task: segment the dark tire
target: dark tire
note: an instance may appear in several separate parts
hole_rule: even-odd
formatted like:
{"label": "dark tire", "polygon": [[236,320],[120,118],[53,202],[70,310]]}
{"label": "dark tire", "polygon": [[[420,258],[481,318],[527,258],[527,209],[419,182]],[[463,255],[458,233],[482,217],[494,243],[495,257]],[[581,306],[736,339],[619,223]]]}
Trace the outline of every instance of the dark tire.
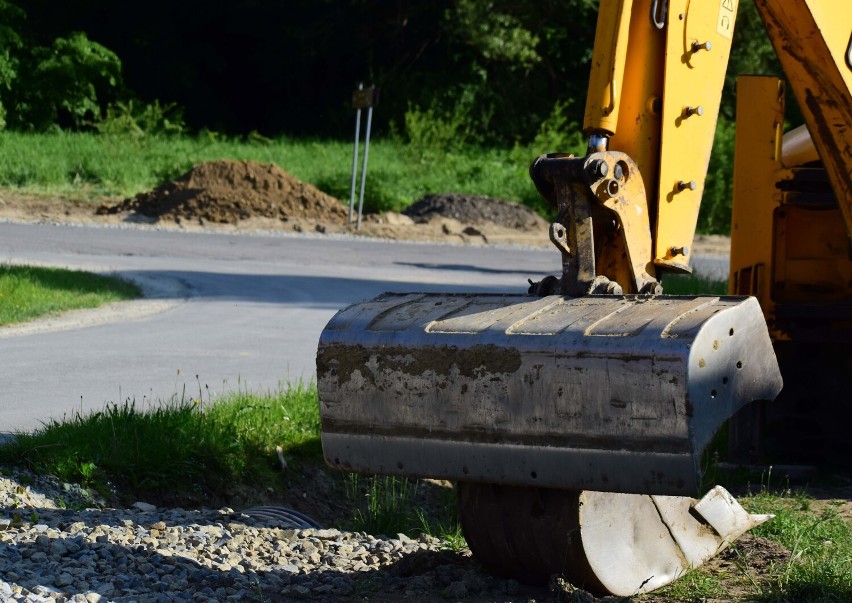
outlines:
{"label": "dark tire", "polygon": [[598,592],[603,590],[586,560],[580,538],[579,521],[580,492],[546,488],[509,486],[492,484],[458,483],[459,516],[465,538],[475,558],[491,573],[531,584],[545,584],[553,574],[561,575],[576,586]]}

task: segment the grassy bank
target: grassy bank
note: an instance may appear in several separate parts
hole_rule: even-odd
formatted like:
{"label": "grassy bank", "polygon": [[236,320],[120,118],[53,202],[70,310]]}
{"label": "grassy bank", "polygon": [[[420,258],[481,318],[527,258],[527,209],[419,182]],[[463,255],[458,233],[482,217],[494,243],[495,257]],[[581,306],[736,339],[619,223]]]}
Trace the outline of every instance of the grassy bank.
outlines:
{"label": "grassy bank", "polygon": [[[348,203],[351,183],[352,143],[340,141],[313,141],[281,138],[272,140],[263,138],[234,139],[211,133],[190,137],[132,137],[62,132],[47,134],[0,132],[0,187],[23,189],[29,192],[55,194],[83,199],[97,199],[101,196],[128,196],[150,189],[183,173],[199,162],[222,159],[247,160],[275,163],[293,175]],[[539,205],[539,198],[527,174],[527,168],[538,152],[530,148],[505,149],[469,147],[446,151],[414,147],[390,140],[375,140],[370,144],[365,204],[369,211],[400,209],[428,193],[455,192],[485,195]]]}
{"label": "grassy bank", "polygon": [[67,310],[97,307],[106,303],[136,298],[142,294],[135,285],[115,278],[78,271],[28,266],[16,266],[0,264],[0,325],[22,322],[42,316]]}
{"label": "grassy bank", "polygon": [[[317,480],[322,460],[317,392],[314,386],[295,385],[266,395],[235,392],[212,401],[200,390],[197,397],[177,397],[163,404],[141,408],[130,402],[106,405],[102,411],[83,415],[76,412],[60,421],[50,421],[41,428],[0,443],[0,467],[24,467],[40,474],[54,475],[64,482],[79,483],[107,504],[128,506],[139,499],[163,506],[250,506],[285,501],[296,492],[297,506],[313,516],[310,500],[323,504],[336,497],[331,506],[346,511],[325,520],[340,527],[378,534],[415,533],[425,532],[460,546],[461,536],[455,516],[455,501],[451,489],[419,486],[415,480],[378,477],[359,477],[335,473]],[[297,494],[312,487],[322,489],[301,499]]]}
{"label": "grassy bank", "polygon": [[0,446],[0,464],[24,466],[38,473],[52,474],[67,482],[80,483],[127,505],[138,499],[163,498],[176,502],[219,498],[236,485],[243,484],[260,489],[280,483],[280,466],[276,446],[291,459],[319,460],[321,454],[319,442],[319,421],[315,388],[294,387],[267,397],[236,392],[214,404],[200,397],[178,399],[156,406],[139,408],[131,402],[107,405],[102,411],[85,415],[75,413],[61,421],[51,421],[32,433],[22,434]]}

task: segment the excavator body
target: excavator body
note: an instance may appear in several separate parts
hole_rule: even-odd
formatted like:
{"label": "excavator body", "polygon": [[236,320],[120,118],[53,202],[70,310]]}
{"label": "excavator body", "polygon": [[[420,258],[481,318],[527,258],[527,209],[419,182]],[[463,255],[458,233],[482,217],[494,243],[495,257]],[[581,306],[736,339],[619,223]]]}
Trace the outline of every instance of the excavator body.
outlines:
{"label": "excavator body", "polygon": [[[538,582],[557,572],[578,586],[623,596],[657,589],[715,554],[747,529],[769,518],[748,514],[719,486],[702,497],[702,454],[719,427],[754,401],[773,401],[783,386],[763,310],[755,297],[743,296],[670,296],[663,293],[667,275],[691,273],[690,255],[737,11],[737,0],[601,0],[584,123],[589,148],[583,158],[555,152],[538,157],[529,169],[534,185],[557,214],[547,234],[561,257],[561,274],[532,283],[528,294],[387,294],[343,308],[323,330],[316,357],[324,455],[329,465],[346,471],[448,479],[457,482],[461,525],[473,554],[492,572]],[[790,4],[810,5],[818,0],[796,0]]]}
{"label": "excavator body", "polygon": [[[852,404],[848,403],[852,384],[852,156],[852,4],[840,2],[775,2],[763,0],[756,3],[786,76],[786,81],[770,75],[742,76],[737,80],[737,126],[735,146],[729,292],[756,297],[762,307],[785,382],[785,389],[772,404],[758,403],[739,412],[730,423],[730,455],[741,462],[807,465],[843,472],[852,469],[852,441],[847,434],[852,418]],[[787,91],[791,91],[806,123],[785,133]]]}

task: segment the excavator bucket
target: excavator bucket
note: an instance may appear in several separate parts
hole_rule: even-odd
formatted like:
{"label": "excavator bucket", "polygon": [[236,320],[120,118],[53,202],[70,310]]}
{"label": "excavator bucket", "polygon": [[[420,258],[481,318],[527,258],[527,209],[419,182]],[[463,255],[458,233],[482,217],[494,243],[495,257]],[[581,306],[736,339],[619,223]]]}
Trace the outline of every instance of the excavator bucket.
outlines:
{"label": "excavator bucket", "polygon": [[761,310],[754,297],[607,295],[400,294],[388,293],[341,310],[323,330],[318,349],[317,369],[324,455],[328,465],[347,471],[456,480],[460,522],[472,554],[492,573],[540,584],[555,573],[588,590],[626,596],[659,588],[712,556],[745,531],[769,518],[746,513],[727,492],[717,487],[699,501],[689,497],[700,490],[702,452],[723,422],[749,401],[774,399],[782,383]]}
{"label": "excavator bucket", "polygon": [[725,420],[750,401],[774,399],[782,385],[761,309],[752,297],[592,295],[586,297],[467,294],[388,294],[347,307],[334,316],[323,332],[318,347],[317,370],[324,454],[328,464],[341,470],[512,486],[661,495],[695,495],[700,489],[702,452]]}

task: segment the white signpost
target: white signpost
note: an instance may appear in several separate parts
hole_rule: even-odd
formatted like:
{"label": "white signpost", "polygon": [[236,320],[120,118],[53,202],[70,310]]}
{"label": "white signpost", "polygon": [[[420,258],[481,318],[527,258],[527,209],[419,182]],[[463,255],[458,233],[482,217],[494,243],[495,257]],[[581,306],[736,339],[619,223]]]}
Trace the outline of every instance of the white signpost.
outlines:
{"label": "white signpost", "polygon": [[362,215],[370,136],[373,107],[377,105],[379,93],[378,88],[373,85],[365,89],[363,83],[359,83],[358,87],[352,94],[352,105],[356,110],[356,120],[350,198],[349,211],[349,223],[351,224],[353,217],[359,148],[361,115],[362,109],[367,109],[367,117],[363,159],[362,166],[356,230],[360,229]]}

